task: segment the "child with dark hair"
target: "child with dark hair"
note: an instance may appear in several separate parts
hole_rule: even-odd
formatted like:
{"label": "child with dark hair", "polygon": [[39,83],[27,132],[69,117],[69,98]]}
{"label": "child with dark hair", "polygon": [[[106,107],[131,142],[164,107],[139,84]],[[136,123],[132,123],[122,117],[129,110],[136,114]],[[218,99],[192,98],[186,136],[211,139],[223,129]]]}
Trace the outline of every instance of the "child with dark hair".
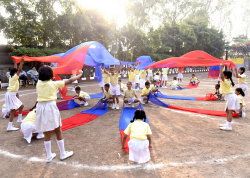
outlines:
{"label": "child with dark hair", "polygon": [[130,82],[132,82],[132,87],[134,90],[135,87],[135,83],[136,85],[135,81],[137,73],[134,69],[134,67],[130,67],[128,61],[127,63],[127,67],[129,79]]}
{"label": "child with dark hair", "polygon": [[227,100],[226,107],[225,109],[227,114],[227,120],[226,124],[220,124],[220,129],[222,130],[231,131],[232,129],[231,125],[232,119],[232,112],[240,109],[239,102],[239,100],[237,96],[230,87],[235,85],[232,79],[232,72],[230,71],[224,71],[222,70],[223,64],[224,63],[220,64],[220,75],[222,80],[221,83],[221,93],[224,94]]}
{"label": "child with dark hair", "polygon": [[123,98],[125,105],[126,103],[126,107],[128,107],[128,103],[131,103],[132,107],[134,107],[134,103],[140,102],[140,101],[137,96],[136,93],[137,92],[133,89],[132,88],[132,82],[129,81],[127,84],[127,88],[124,93],[124,100]]}
{"label": "child with dark hair", "polygon": [[73,155],[73,151],[67,152],[64,147],[64,142],[62,134],[61,126],[62,126],[60,113],[56,104],[57,96],[57,90],[65,86],[66,85],[70,84],[81,77],[83,73],[82,71],[79,71],[79,74],[76,76],[64,81],[52,81],[54,77],[53,71],[51,67],[44,65],[39,70],[39,79],[36,87],[38,96],[37,102],[38,101],[36,109],[35,126],[36,130],[40,130],[40,131],[44,132],[45,137],[44,139],[44,143],[47,155],[47,162],[51,162],[55,158],[56,154],[51,152],[51,144],[50,137],[51,131],[55,131],[57,139],[57,143],[60,151],[60,159],[63,160]]}
{"label": "child with dark hair", "polygon": [[141,91],[140,98],[142,104],[146,104],[144,103],[147,102],[149,94],[151,90],[150,84],[147,80],[147,82],[145,82],[145,88]]}
{"label": "child with dark hair", "polygon": [[110,84],[106,83],[104,86],[104,98],[102,98],[103,100],[104,103],[107,99],[107,103],[109,104],[109,107],[113,102],[113,97],[110,93]]}
{"label": "child with dark hair", "polygon": [[134,72],[136,76],[135,77],[135,90],[138,91],[139,91],[140,87],[140,77],[139,73],[140,73],[138,69],[135,69]]}
{"label": "child with dark hair", "polygon": [[17,96],[17,93],[19,89],[19,83],[18,81],[20,72],[22,71],[23,61],[24,63],[24,59],[22,56],[20,64],[18,70],[17,68],[17,64],[14,60],[14,69],[13,67],[10,71],[9,83],[9,87],[7,88],[7,92],[5,96],[6,110],[11,112],[10,113],[9,124],[8,123],[7,131],[15,131],[20,129],[18,128],[14,127],[13,128],[12,123],[17,109],[19,113],[18,115],[18,119],[17,122],[20,123],[22,122],[22,111],[24,106]]}
{"label": "child with dark hair", "polygon": [[153,93],[158,92],[158,89],[156,88],[157,86],[157,81],[155,80],[153,80],[153,83],[150,87],[151,93],[155,94]]}
{"label": "child with dark hair", "polygon": [[75,89],[75,91],[77,95],[74,96],[74,98],[79,100],[82,102],[79,104],[83,105],[82,104],[85,106],[88,106],[88,102],[86,101],[89,101],[91,99],[89,95],[85,92],[81,91],[81,89],[78,85]]}
{"label": "child with dark hair", "polygon": [[245,118],[246,117],[245,110],[245,106],[246,106],[243,96],[244,98],[245,94],[242,88],[236,88],[235,93],[238,97],[239,99],[240,109],[236,111],[242,118]]}
{"label": "child with dark hair", "polygon": [[173,77],[173,80],[170,85],[172,90],[177,90],[178,88],[176,87],[180,87],[177,80],[177,77]]}
{"label": "child with dark hair", "polygon": [[122,144],[122,149],[126,148],[125,147],[126,140],[129,134],[130,134],[130,141],[128,142],[129,152],[129,160],[135,162],[141,163],[145,163],[149,161],[150,159],[150,155],[149,148],[152,148],[151,143],[151,138],[152,132],[149,126],[146,122],[146,115],[144,111],[138,108],[135,112],[133,120],[131,120],[131,124],[128,125],[124,132],[125,133]]}
{"label": "child with dark hair", "polygon": [[245,94],[245,98],[249,98],[249,94],[248,87],[246,81],[245,69],[244,67],[240,67],[237,72],[237,68],[235,68],[235,73],[233,70],[233,74],[237,79],[238,77],[238,87],[242,88],[242,90],[243,90]]}
{"label": "child with dark hair", "polygon": [[192,77],[190,79],[190,83],[192,83],[194,85],[198,83],[199,82],[200,82],[195,76],[195,74],[192,74]]}
{"label": "child with dark hair", "polygon": [[224,100],[222,101],[226,100],[223,98],[225,97],[222,93],[221,95],[220,84],[216,84],[215,87],[216,91],[214,95],[215,97],[216,95],[218,100]]}
{"label": "child with dark hair", "polygon": [[36,107],[37,101],[34,107],[30,109],[30,111],[27,116],[23,120],[21,125],[21,129],[24,135],[24,140],[25,138],[27,142],[30,143],[34,133],[37,133],[36,139],[43,139],[44,137],[44,135],[42,131],[39,131],[35,129],[35,123],[36,111]]}
{"label": "child with dark hair", "polygon": [[156,81],[158,83],[160,79],[160,76],[158,72],[157,72],[155,76],[154,77],[154,81]]}

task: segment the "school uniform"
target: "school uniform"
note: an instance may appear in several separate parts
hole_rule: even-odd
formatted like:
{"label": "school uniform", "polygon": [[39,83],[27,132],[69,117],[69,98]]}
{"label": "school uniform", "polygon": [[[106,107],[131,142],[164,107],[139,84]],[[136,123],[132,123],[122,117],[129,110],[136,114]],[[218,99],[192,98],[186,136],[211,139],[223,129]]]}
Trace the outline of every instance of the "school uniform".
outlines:
{"label": "school uniform", "polygon": [[[104,97],[108,100],[106,101],[112,101],[113,103],[112,95],[109,93],[112,91],[108,90],[108,93],[105,89],[104,93]],[[112,99],[109,99],[110,98]]]}
{"label": "school uniform", "polygon": [[239,104],[242,104],[243,105],[242,112],[242,117],[245,118],[246,116],[245,112],[245,108],[246,104],[242,95],[237,95],[239,100]]}
{"label": "school uniform", "polygon": [[128,99],[128,103],[134,103],[134,102],[136,98],[135,97],[136,93],[134,89],[131,88],[129,91],[129,89],[125,90],[124,95],[125,98]]}
{"label": "school uniform", "polygon": [[133,71],[129,71],[128,76],[129,74],[129,80],[132,84],[132,88],[135,88],[135,84],[136,72],[135,71],[131,72]]}
{"label": "school uniform", "polygon": [[167,76],[169,68],[164,68],[162,69],[163,73],[163,77],[162,80],[164,81],[168,81],[168,76]]}
{"label": "school uniform", "polygon": [[178,86],[178,81],[177,80],[173,80],[171,83],[171,88],[172,90],[176,90]]}
{"label": "school uniform", "polygon": [[182,79],[183,78],[183,74],[180,72],[179,72],[177,77],[178,79]]}
{"label": "school uniform", "polygon": [[111,74],[107,73],[109,74],[105,73],[102,69],[101,73],[102,71],[102,80],[103,81],[99,82],[99,86],[104,88],[105,84],[110,84],[110,76],[109,75]]}
{"label": "school uniform", "polygon": [[91,98],[90,97],[86,92],[80,91],[80,93],[76,95],[80,97],[84,97],[86,101],[89,101]]}
{"label": "school uniform", "polygon": [[135,76],[136,74],[135,79],[135,83],[137,84],[138,83],[139,85],[140,81],[139,76],[140,78],[139,74],[139,70],[135,69]]}
{"label": "school uniform", "polygon": [[153,76],[152,71],[151,69],[147,69],[148,75],[147,80],[149,81],[153,80]]}
{"label": "school uniform", "polygon": [[240,78],[238,78],[238,85],[241,89],[242,87],[242,91],[243,90],[245,94],[245,98],[249,98],[249,94],[248,87],[246,81],[246,75],[244,74],[239,75],[242,77]]}
{"label": "school uniform", "polygon": [[140,98],[143,103],[144,97],[143,95],[146,95],[150,93],[151,89],[151,87],[147,88],[145,88],[147,87],[143,88],[142,92],[141,90]]}
{"label": "school uniform", "polygon": [[192,84],[197,84],[198,83],[198,79],[195,77],[191,77],[190,80]]}
{"label": "school uniform", "polygon": [[118,83],[118,78],[120,74],[121,73],[115,73],[114,75],[110,74],[110,76],[111,88],[110,86],[111,90],[110,94],[114,96],[115,94],[116,96],[120,95],[120,87]]}
{"label": "school uniform", "polygon": [[140,73],[140,88],[144,88],[145,87],[146,77],[146,70],[141,70]]}
{"label": "school uniform", "polygon": [[[124,92],[127,88],[125,84],[121,83],[120,90],[120,93],[123,97],[124,93]],[[123,90],[122,92],[121,90],[122,88]]]}

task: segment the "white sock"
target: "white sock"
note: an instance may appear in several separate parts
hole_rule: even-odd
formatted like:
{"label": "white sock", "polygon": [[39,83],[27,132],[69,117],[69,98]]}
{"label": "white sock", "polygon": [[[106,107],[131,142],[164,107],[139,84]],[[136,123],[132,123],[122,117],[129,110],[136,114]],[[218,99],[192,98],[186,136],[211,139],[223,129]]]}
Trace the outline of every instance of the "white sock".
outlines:
{"label": "white sock", "polygon": [[126,107],[128,107],[128,103],[125,103]]}
{"label": "white sock", "polygon": [[52,157],[51,153],[52,155],[51,150],[51,141],[44,141],[44,143],[47,155],[47,159],[50,159]]}
{"label": "white sock", "polygon": [[12,122],[10,122],[9,121],[8,128],[12,128]]}
{"label": "white sock", "polygon": [[60,140],[57,140],[57,142],[60,152],[60,157],[64,157],[65,155],[64,141],[64,139]]}
{"label": "white sock", "polygon": [[227,127],[231,127],[231,122],[228,122],[227,120]]}
{"label": "white sock", "polygon": [[22,120],[22,114],[18,114],[18,120]]}

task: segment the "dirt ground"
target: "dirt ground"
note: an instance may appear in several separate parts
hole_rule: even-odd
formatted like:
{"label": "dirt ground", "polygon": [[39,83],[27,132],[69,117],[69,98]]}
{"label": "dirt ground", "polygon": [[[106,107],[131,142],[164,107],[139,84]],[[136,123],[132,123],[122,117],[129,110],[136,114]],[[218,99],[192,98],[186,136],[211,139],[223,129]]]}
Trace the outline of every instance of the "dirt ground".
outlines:
{"label": "dirt ground", "polygon": [[[130,164],[128,160],[128,155],[125,151],[121,149],[121,141],[119,129],[119,122],[121,114],[122,100],[120,102],[120,110],[110,110],[104,115],[86,124],[63,132],[66,150],[74,150],[74,156],[64,161],[59,161],[59,150],[57,146],[55,134],[52,134],[52,152],[56,152],[57,156],[52,163],[47,164],[43,140],[33,139],[30,145],[23,138],[22,131],[12,132],[6,132],[8,120],[0,118],[0,177],[12,178],[15,177],[32,177],[36,178],[49,177],[134,177],[206,177],[208,178],[215,177],[250,177],[250,141],[249,143],[250,134],[249,130],[250,126],[250,110],[246,109],[247,118],[234,119],[232,126],[234,131],[229,132],[220,130],[218,125],[225,122],[225,118],[221,117],[204,115],[167,109],[155,105],[151,103],[143,106],[149,120],[151,129],[153,133],[152,138],[151,161],[144,165]],[[202,97],[215,91],[214,86],[217,82],[217,80],[207,78],[207,73],[195,73],[201,82],[197,89],[181,90],[160,89],[164,94],[183,96]],[[193,101],[161,99],[161,100],[171,105],[194,108],[217,110],[224,110],[225,105],[225,101]],[[35,104],[37,97],[35,88],[22,89],[18,92],[26,110],[30,108]],[[94,106],[99,99],[91,99],[88,107],[80,107],[65,111],[61,111],[61,118],[65,119]],[[80,85],[83,91],[93,94],[101,92],[98,83],[90,81],[81,81]],[[4,104],[6,90],[0,90],[0,106]],[[191,74],[184,74],[183,86],[187,86],[190,78]],[[16,116],[13,122],[15,126],[20,127],[20,124],[16,123],[17,118]],[[250,103],[250,99],[244,99],[247,105]],[[168,75],[171,82],[174,75]],[[127,83],[127,79],[123,79],[123,83]],[[67,88],[72,90],[72,85]],[[247,72],[247,76],[250,76],[250,72]],[[246,82],[250,83],[249,77]],[[238,81],[234,78],[236,85]],[[67,94],[73,94],[72,91]]]}

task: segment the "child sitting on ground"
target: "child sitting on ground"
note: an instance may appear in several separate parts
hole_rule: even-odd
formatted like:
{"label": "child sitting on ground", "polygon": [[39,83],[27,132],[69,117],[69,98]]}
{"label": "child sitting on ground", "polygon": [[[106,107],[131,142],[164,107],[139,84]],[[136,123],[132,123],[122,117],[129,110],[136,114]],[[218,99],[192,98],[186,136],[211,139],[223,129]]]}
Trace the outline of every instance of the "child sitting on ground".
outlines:
{"label": "child sitting on ground", "polygon": [[200,82],[195,76],[195,74],[192,74],[192,77],[190,79],[190,83],[192,83],[194,85],[198,83],[199,82]]}
{"label": "child sitting on ground", "polygon": [[85,92],[81,91],[81,89],[78,85],[75,89],[75,92],[78,94],[74,96],[74,98],[79,100],[82,102],[80,103],[81,105],[84,104],[84,106],[88,106],[87,100],[88,101],[91,99],[89,95]]}
{"label": "child sitting on ground", "polygon": [[33,138],[33,133],[37,133],[36,139],[43,139],[44,137],[44,136],[43,132],[39,131],[38,132],[35,128],[35,124],[36,108],[35,110],[37,102],[34,107],[33,107],[25,118],[25,119],[22,120],[21,129],[24,135],[24,140],[25,138],[28,143],[32,142],[31,141],[32,136]]}
{"label": "child sitting on ground", "polygon": [[153,80],[153,83],[150,87],[151,93],[154,94],[154,93],[159,91],[158,90],[156,87],[157,87],[157,81],[155,80]]}
{"label": "child sitting on ground", "polygon": [[104,103],[107,99],[107,103],[109,104],[109,107],[113,102],[113,97],[110,93],[110,84],[106,83],[104,86],[104,98],[102,98],[103,100]]}
{"label": "child sitting on ground", "polygon": [[239,115],[240,117],[244,118],[246,117],[245,110],[245,106],[246,106],[243,96],[244,98],[245,94],[242,88],[236,88],[235,93],[238,97],[239,99],[240,109],[237,111],[236,111]]}
{"label": "child sitting on ground", "polygon": [[217,99],[220,100],[224,101],[225,99],[224,100],[224,96],[225,95],[221,94],[220,88],[220,84],[216,84],[215,87],[216,91],[214,95],[215,96],[217,96]]}
{"label": "child sitting on ground", "polygon": [[122,95],[124,95],[124,92],[127,88],[125,84],[121,83],[121,78],[120,80],[119,78],[118,83],[120,87],[120,95],[124,96]]}
{"label": "child sitting on ground", "polygon": [[134,107],[134,103],[140,102],[140,100],[139,100],[137,95],[136,94],[135,90],[133,89],[132,88],[132,82],[128,82],[127,84],[127,88],[129,89],[125,90],[124,95],[124,102],[126,105],[126,107],[128,107],[128,103],[131,103],[131,106]]}
{"label": "child sitting on ground", "polygon": [[147,102],[149,94],[151,90],[150,83],[149,82],[145,82],[145,87],[142,91],[140,95],[141,98],[140,99],[142,104],[146,104],[144,103]]}
{"label": "child sitting on ground", "polygon": [[177,90],[178,88],[176,87],[180,87],[181,88],[178,84],[177,78],[175,77],[173,77],[173,80],[170,85],[172,90]]}
{"label": "child sitting on ground", "polygon": [[129,134],[130,134],[130,141],[128,142],[129,152],[129,160],[135,162],[141,163],[145,163],[149,161],[150,159],[150,155],[149,148],[152,148],[151,143],[151,138],[152,132],[149,126],[146,122],[146,115],[144,111],[140,109],[137,109],[134,114],[134,118],[133,119],[124,132],[125,133],[122,144],[122,149],[126,148],[125,147],[126,140]]}

